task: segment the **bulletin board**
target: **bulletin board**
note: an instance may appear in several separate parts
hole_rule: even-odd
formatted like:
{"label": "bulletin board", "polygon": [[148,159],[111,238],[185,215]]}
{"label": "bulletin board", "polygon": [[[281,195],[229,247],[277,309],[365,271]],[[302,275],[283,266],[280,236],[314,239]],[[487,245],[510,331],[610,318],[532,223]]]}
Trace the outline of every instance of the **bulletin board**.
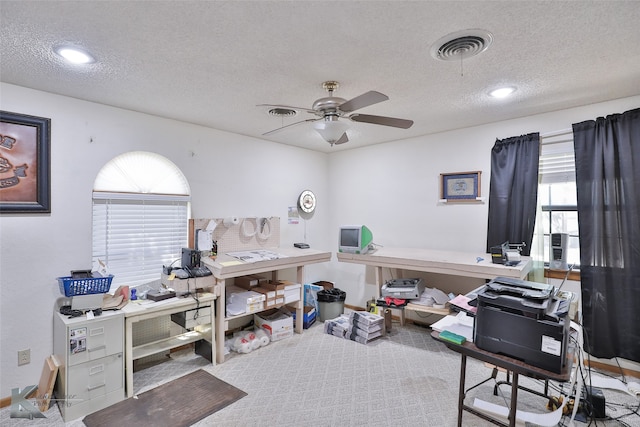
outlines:
{"label": "bulletin board", "polygon": [[276,248],[280,246],[280,217],[251,217],[243,218],[235,217],[227,218],[193,219],[189,220],[189,247],[201,251],[208,250],[198,245],[200,233],[211,232],[211,238],[217,243],[218,253],[223,253],[256,249]]}

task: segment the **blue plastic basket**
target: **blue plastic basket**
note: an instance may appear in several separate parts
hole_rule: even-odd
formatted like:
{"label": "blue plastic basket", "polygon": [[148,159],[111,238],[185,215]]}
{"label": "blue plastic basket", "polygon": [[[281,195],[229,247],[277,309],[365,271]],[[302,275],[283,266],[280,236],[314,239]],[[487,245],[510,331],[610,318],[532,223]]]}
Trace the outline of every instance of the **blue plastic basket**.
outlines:
{"label": "blue plastic basket", "polygon": [[110,275],[105,277],[73,279],[71,276],[57,278],[59,283],[59,288],[61,293],[68,297],[83,295],[102,293],[106,293],[109,291],[112,280],[114,276]]}

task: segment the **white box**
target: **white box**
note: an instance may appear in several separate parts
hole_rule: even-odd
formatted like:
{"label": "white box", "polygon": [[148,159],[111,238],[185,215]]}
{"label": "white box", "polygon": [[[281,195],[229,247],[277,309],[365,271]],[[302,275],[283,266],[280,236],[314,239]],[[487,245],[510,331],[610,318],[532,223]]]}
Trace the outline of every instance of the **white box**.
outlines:
{"label": "white box", "polygon": [[301,300],[301,288],[302,288],[301,284],[294,283],[286,281],[282,281],[285,285],[284,290],[284,303],[287,304]]}
{"label": "white box", "polygon": [[252,291],[245,291],[243,292],[233,292],[227,295],[227,299],[226,306],[227,316],[232,316],[244,314],[250,314],[262,310],[264,306],[264,302],[266,298],[264,294]]}
{"label": "white box", "polygon": [[254,322],[255,326],[264,329],[270,337],[272,342],[281,340],[293,336],[294,330],[293,321],[293,317],[280,310],[271,310],[260,313],[254,315]]}

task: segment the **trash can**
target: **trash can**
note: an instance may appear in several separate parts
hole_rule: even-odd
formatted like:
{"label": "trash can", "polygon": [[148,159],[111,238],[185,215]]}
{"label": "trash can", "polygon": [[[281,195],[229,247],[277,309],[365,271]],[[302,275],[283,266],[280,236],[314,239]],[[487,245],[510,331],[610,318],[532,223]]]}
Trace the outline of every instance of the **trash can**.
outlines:
{"label": "trash can", "polygon": [[340,315],[344,313],[344,304],[346,297],[346,292],[336,288],[319,290],[317,293],[317,299],[319,307],[319,318],[321,322],[339,317]]}

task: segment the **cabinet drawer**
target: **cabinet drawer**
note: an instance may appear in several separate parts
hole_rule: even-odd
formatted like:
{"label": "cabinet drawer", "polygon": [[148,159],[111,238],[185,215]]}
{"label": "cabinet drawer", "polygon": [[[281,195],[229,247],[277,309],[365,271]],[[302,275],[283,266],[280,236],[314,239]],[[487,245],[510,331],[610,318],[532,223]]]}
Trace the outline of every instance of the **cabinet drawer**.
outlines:
{"label": "cabinet drawer", "polygon": [[100,398],[121,388],[124,395],[124,360],[122,352],[118,354],[87,362],[70,367],[68,371],[68,381],[67,394],[68,400],[67,404],[81,403],[93,399]]}
{"label": "cabinet drawer", "polygon": [[124,327],[122,318],[112,318],[114,319],[97,320],[80,324],[76,326],[69,326],[67,340],[69,347],[69,365],[71,366],[104,357],[110,355],[123,352],[123,329]]}

